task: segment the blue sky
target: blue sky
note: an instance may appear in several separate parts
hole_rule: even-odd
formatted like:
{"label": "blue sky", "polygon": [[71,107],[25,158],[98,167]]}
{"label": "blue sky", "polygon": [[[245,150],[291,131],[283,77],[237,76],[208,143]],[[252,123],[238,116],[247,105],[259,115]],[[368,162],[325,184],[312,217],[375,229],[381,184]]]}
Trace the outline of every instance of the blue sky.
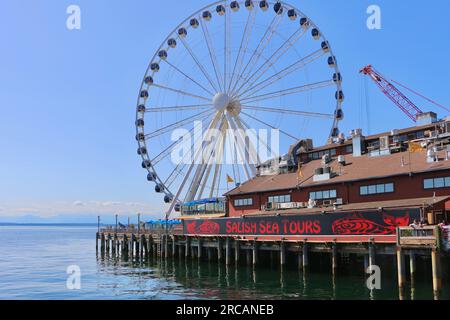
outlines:
{"label": "blue sky", "polygon": [[[161,199],[153,194],[153,187],[148,185],[137,154],[134,138],[135,103],[141,80],[150,58],[170,31],[183,19],[210,2],[197,0],[188,1],[170,0],[161,1],[53,0],[5,0],[0,3],[0,39],[2,46],[0,53],[0,217],[30,215],[38,216],[99,214],[144,212],[158,216],[161,212]],[[450,40],[450,3],[446,0],[422,1],[305,0],[290,2],[310,17],[322,30],[331,44],[339,62],[344,81],[346,119],[341,126],[344,132],[360,126],[368,133],[410,126],[410,121],[399,111],[369,82],[370,107],[367,112],[360,102],[364,84],[357,70],[370,62],[389,78],[397,80],[446,105],[450,105],[450,91],[448,87]],[[366,29],[366,8],[373,3],[379,5],[382,11],[382,30],[371,30]],[[69,31],[66,27],[66,9],[71,3],[81,7],[82,30]],[[424,110],[431,109],[428,103],[415,99]],[[433,108],[443,117],[443,111]]]}

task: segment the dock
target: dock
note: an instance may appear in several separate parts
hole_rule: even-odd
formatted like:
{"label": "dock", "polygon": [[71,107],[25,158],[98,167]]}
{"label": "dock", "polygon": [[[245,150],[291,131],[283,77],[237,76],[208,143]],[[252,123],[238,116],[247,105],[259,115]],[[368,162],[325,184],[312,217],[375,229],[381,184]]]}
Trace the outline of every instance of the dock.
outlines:
{"label": "dock", "polygon": [[398,285],[400,293],[407,284],[407,273],[412,283],[416,275],[416,260],[422,258],[431,262],[431,276],[434,295],[437,299],[442,288],[442,271],[444,267],[442,258],[449,256],[449,241],[448,236],[444,236],[439,226],[424,227],[419,230],[407,227],[398,228],[396,236],[390,237],[388,241],[382,241],[378,238],[366,236],[359,239],[353,238],[345,241],[337,237],[326,239],[303,238],[295,241],[293,237],[274,239],[253,237],[219,236],[210,235],[200,236],[191,236],[183,234],[183,229],[175,227],[170,230],[160,230],[130,227],[120,228],[111,227],[99,228],[96,237],[96,249],[103,255],[121,256],[130,259],[149,259],[153,258],[168,259],[195,259],[213,261],[230,266],[234,264],[245,264],[255,267],[264,263],[278,264],[283,268],[289,265],[304,271],[314,268],[310,264],[310,256],[320,254],[328,257],[331,272],[335,273],[340,264],[351,258],[361,262],[361,270],[369,274],[372,266],[376,266],[378,261],[382,261],[384,257],[389,256],[396,259]]}

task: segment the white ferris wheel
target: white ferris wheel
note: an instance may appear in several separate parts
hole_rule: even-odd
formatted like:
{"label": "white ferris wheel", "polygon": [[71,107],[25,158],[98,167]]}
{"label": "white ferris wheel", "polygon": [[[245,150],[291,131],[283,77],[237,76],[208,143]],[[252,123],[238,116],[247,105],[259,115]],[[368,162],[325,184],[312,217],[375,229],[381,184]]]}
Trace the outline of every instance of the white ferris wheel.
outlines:
{"label": "white ferris wheel", "polygon": [[[342,90],[342,79],[337,62],[330,45],[317,25],[298,9],[284,2],[246,0],[242,1],[219,1],[199,10],[180,23],[165,39],[151,60],[141,86],[137,103],[136,134],[138,153],[142,158],[142,167],[148,171],[147,180],[154,184],[155,192],[160,193],[167,206],[167,214],[178,210],[180,204],[204,198],[219,197],[229,189],[228,181],[232,180],[236,184],[254,177],[256,173],[256,165],[264,160],[257,157],[256,164],[244,156],[256,148],[247,136],[238,134],[251,131],[278,129],[285,142],[292,144],[301,138],[315,136],[329,141],[337,138],[339,134],[338,124],[343,118],[342,104],[344,97]],[[199,141],[192,138],[201,125],[201,130],[214,129],[223,135],[204,137]],[[191,150],[172,162],[173,156],[182,144],[188,143]],[[241,159],[230,163],[223,160],[229,148],[235,150],[233,157]],[[173,132],[178,129],[183,129],[184,135],[174,141]],[[237,132],[232,138],[225,133],[230,130]]]}

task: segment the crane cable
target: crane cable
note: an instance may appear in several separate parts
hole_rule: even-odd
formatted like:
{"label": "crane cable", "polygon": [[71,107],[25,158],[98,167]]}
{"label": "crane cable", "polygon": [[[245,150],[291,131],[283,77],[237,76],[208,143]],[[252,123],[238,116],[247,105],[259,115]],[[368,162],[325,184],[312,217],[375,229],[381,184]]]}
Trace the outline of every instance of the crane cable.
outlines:
{"label": "crane cable", "polygon": [[447,111],[448,112],[450,112],[450,109],[430,99],[415,91],[398,82],[399,81],[392,80],[391,81],[407,90],[420,97],[437,106]]}

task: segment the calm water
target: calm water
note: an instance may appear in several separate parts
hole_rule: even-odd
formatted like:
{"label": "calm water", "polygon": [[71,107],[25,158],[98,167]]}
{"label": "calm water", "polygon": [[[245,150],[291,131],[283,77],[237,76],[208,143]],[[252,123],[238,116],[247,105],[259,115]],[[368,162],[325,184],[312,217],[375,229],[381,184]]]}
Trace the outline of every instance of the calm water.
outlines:
{"label": "calm water", "polygon": [[[266,266],[259,268],[256,272],[245,266],[237,268],[205,262],[199,263],[193,260],[171,260],[167,262],[153,261],[131,263],[114,259],[97,257],[95,247],[95,236],[96,228],[88,227],[0,227],[0,299],[280,299],[399,299],[394,270],[382,280],[382,290],[371,292],[365,287],[365,278],[361,267],[348,267],[333,278],[327,266],[322,266],[320,262],[312,261],[320,271],[304,273],[298,271],[294,268],[282,271],[276,266]],[[409,287],[405,291],[405,298],[410,300],[412,292],[415,299],[433,299],[430,272],[425,269],[422,279],[418,280],[413,291]],[[67,276],[66,270],[69,265],[78,265],[81,269],[81,290],[67,290],[66,285]],[[449,284],[444,283],[445,290],[440,298],[450,299]]]}

